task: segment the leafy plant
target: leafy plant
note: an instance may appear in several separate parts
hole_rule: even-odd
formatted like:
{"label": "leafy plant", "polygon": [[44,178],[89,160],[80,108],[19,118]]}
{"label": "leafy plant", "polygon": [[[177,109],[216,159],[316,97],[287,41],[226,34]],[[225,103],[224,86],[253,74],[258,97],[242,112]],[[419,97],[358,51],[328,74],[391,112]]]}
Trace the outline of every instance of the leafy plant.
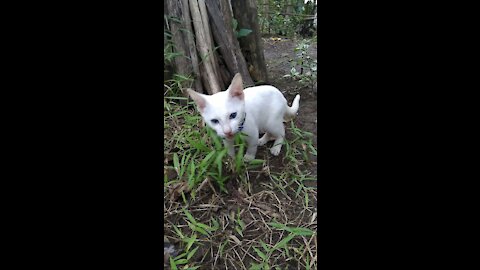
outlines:
{"label": "leafy plant", "polygon": [[293,60],[291,60],[291,67],[290,74],[284,75],[285,78],[291,78],[299,81],[302,85],[307,86],[312,88],[317,80],[317,60],[312,58],[308,54],[308,50],[310,46],[310,40],[303,39],[299,43],[294,49],[294,51],[296,54],[296,58]]}
{"label": "leafy plant", "polygon": [[314,234],[312,230],[302,227],[289,227],[283,224],[275,222],[270,222],[272,223],[268,223],[271,227],[289,232],[287,236],[277,243],[272,247],[269,247],[267,244],[260,240],[261,247],[264,251],[256,247],[252,247],[257,254],[262,260],[261,264],[252,263],[249,270],[254,270],[271,269],[268,263],[269,259],[274,251],[283,249],[288,256],[289,251],[288,250],[288,243],[297,236],[310,236]]}
{"label": "leafy plant", "polygon": [[[186,245],[185,244],[184,252],[180,254],[174,258],[170,257],[169,260],[171,270],[176,269],[178,269],[177,265],[178,266],[184,264],[189,264],[190,259],[194,256],[199,247],[198,246],[190,250],[194,244],[198,242],[197,235],[193,232],[191,236],[189,237],[185,236],[174,224],[173,228],[175,232]],[[200,267],[201,266],[193,266],[189,268],[181,268],[184,269],[196,269]]]}
{"label": "leafy plant", "polygon": [[250,29],[243,28],[237,31],[238,23],[239,22],[235,19],[233,19],[232,23],[233,25],[233,29],[235,34],[237,38],[240,38],[246,36],[252,32],[252,30]]}
{"label": "leafy plant", "polygon": [[302,31],[300,30],[307,28],[311,24],[311,20],[307,19],[313,16],[315,12],[315,5],[313,1],[294,1],[284,0],[280,1],[276,0],[269,0],[267,4],[269,8],[265,9],[263,1],[259,2],[258,15],[259,23],[262,33],[275,34],[291,37],[298,35]]}

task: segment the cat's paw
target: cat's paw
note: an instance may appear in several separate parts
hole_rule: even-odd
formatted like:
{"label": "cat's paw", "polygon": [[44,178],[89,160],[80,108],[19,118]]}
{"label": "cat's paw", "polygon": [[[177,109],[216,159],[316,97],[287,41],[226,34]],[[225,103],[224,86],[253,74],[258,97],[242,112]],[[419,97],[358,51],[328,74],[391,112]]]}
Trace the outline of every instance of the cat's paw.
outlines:
{"label": "cat's paw", "polygon": [[267,143],[268,139],[264,136],[258,140],[258,145],[261,146],[265,145]]}
{"label": "cat's paw", "polygon": [[249,162],[253,160],[255,157],[254,155],[245,154],[244,159],[242,159],[246,162]]}
{"label": "cat's paw", "polygon": [[270,151],[272,155],[277,156],[278,156],[281,150],[281,146],[283,145],[279,144],[281,145],[277,145],[271,148]]}

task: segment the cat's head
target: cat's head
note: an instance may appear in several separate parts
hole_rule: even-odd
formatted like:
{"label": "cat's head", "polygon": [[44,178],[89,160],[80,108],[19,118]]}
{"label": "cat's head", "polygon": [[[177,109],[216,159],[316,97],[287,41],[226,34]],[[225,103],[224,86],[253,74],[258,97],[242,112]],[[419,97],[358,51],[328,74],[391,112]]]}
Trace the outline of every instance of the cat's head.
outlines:
{"label": "cat's head", "polygon": [[197,108],[206,124],[210,127],[215,130],[220,137],[230,139],[243,128],[245,113],[243,86],[241,75],[238,72],[233,79],[231,84],[226,91],[219,92],[212,95],[206,95],[198,93],[191,89],[186,89],[191,98],[195,101]]}

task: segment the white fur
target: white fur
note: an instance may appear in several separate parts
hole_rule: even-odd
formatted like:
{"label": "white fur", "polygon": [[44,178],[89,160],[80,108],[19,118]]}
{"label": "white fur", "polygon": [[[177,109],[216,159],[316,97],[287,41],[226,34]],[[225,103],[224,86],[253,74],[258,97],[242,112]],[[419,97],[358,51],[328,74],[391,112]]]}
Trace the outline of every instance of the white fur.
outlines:
{"label": "white fur", "polygon": [[[285,131],[283,121],[287,121],[295,117],[299,107],[299,94],[295,97],[292,107],[288,106],[287,101],[278,89],[270,85],[266,85],[247,88],[243,90],[242,80],[240,74],[237,74],[232,81],[232,83],[226,91],[220,92],[213,95],[202,95],[190,89],[187,91],[195,101],[200,112],[206,124],[210,127],[215,130],[218,135],[224,139],[224,142],[230,156],[234,156],[233,136],[231,135],[239,132],[239,127],[246,112],[246,116],[242,132],[249,136],[246,139],[248,147],[243,160],[249,161],[255,158],[258,145],[263,145],[271,140],[275,140],[274,145],[269,151],[274,155],[279,155],[285,135]],[[234,119],[230,119],[230,115],[235,112],[238,113]],[[211,119],[216,119],[220,122],[218,124],[212,123]],[[264,133],[266,134],[259,139],[259,133]]]}

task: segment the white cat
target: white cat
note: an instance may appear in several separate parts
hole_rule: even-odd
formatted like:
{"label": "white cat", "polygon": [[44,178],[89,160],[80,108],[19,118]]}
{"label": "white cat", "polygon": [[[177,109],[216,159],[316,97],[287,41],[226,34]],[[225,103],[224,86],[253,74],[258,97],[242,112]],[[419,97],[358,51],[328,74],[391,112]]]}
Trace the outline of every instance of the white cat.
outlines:
{"label": "white cat", "polygon": [[[233,79],[231,84],[227,90],[213,95],[206,95],[198,93],[191,89],[187,89],[188,93],[197,105],[197,108],[206,124],[216,131],[217,134],[224,139],[224,144],[228,150],[228,154],[233,157],[235,155],[234,146],[234,135],[241,131],[247,135],[246,140],[248,144],[244,160],[249,161],[254,159],[256,154],[258,145],[263,145],[271,140],[275,140],[274,145],[270,150],[273,155],[277,156],[280,152],[285,135],[285,131],[283,121],[287,121],[292,119],[296,116],[299,106],[300,95],[296,95],[291,107],[287,106],[287,101],[278,89],[270,85],[266,85],[247,88],[244,90],[241,76],[238,72]],[[259,139],[259,133],[265,133],[263,137]]]}

